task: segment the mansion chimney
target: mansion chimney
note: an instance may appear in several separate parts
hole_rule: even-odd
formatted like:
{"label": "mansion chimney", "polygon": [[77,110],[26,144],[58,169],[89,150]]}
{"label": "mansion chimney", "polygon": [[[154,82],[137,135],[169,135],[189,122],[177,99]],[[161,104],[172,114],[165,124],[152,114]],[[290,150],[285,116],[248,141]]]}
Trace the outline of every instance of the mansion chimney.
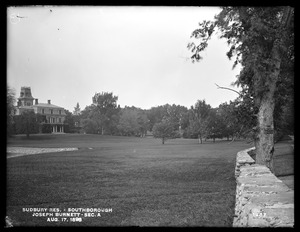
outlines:
{"label": "mansion chimney", "polygon": [[51,100],[48,100],[48,104],[51,104]]}
{"label": "mansion chimney", "polygon": [[35,105],[38,105],[38,99],[35,99]]}

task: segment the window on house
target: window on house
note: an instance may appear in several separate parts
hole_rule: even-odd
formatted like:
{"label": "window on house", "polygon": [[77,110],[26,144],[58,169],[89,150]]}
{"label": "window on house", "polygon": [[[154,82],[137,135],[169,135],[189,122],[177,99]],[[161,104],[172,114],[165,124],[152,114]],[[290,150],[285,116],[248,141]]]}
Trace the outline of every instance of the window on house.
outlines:
{"label": "window on house", "polygon": [[43,108],[42,110],[42,114],[44,114],[45,113]]}
{"label": "window on house", "polygon": [[59,110],[59,114],[61,114],[61,110]]}
{"label": "window on house", "polygon": [[50,113],[53,114],[53,110],[51,108]]}
{"label": "window on house", "polygon": [[61,122],[61,118],[58,118],[59,122],[60,124]]}

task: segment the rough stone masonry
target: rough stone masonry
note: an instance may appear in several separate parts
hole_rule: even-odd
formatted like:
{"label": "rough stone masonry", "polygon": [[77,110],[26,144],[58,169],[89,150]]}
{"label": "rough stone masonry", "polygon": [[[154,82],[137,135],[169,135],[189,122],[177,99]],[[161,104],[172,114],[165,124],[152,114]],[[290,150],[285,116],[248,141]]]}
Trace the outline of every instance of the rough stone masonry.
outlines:
{"label": "rough stone masonry", "polygon": [[244,150],[237,153],[237,158],[236,162],[235,175],[237,184],[236,193],[235,215],[233,223],[233,227],[294,227],[294,191],[288,187],[272,173],[266,166],[255,164],[255,162],[248,154],[247,152],[255,148],[249,148],[251,149]]}

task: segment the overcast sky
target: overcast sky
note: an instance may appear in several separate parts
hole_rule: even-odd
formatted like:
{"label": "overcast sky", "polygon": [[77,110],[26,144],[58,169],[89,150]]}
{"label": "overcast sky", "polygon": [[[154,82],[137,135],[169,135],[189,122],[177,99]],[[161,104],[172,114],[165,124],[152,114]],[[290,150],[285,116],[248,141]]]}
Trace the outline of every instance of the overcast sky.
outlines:
{"label": "overcast sky", "polygon": [[193,64],[188,58],[191,54],[186,45],[191,41],[190,36],[193,30],[197,28],[200,21],[212,19],[222,9],[215,7],[63,7],[11,7],[7,9],[7,84],[14,89],[18,98],[22,85],[31,87],[33,97],[38,98],[40,103],[46,103],[49,98],[52,104],[60,106],[72,112],[78,101],[82,110],[88,105],[92,104],[92,97],[97,92],[111,92],[118,97],[118,103],[121,107],[132,106],[148,109],[152,107],[169,103],[188,107],[203,99],[213,107],[236,98],[237,94],[231,91],[217,89],[215,83],[222,86],[229,87],[239,73],[240,68],[232,69],[233,61],[228,60],[226,54],[228,47],[225,40],[220,39],[215,34],[203,54],[204,60]]}

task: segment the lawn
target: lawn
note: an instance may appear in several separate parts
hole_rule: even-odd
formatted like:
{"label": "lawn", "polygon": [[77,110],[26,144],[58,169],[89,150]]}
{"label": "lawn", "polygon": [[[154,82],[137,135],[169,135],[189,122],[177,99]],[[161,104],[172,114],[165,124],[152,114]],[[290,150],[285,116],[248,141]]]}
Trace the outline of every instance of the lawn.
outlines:
{"label": "lawn", "polygon": [[[278,177],[282,177],[287,176],[294,175],[294,142],[290,140],[291,141],[281,141],[275,144],[274,147],[273,161],[274,169],[274,174]],[[255,157],[256,159],[255,151],[250,151],[249,154],[255,161]]]}
{"label": "lawn", "polygon": [[275,175],[279,177],[283,176],[294,175],[294,150],[293,146],[290,145],[294,144],[290,141],[284,141],[276,144],[275,143],[274,158],[274,167]]}
{"label": "lawn", "polygon": [[[164,146],[159,139],[92,135],[66,135],[33,136],[30,138],[18,137],[8,140],[8,146],[45,147],[78,147],[79,151],[74,151],[32,155],[7,159],[7,215],[15,226],[143,226],[219,226],[224,227],[232,225],[234,210],[236,184],[234,174],[236,155],[238,151],[250,147],[244,141],[237,141],[230,144],[226,141],[219,141],[215,143],[208,141],[203,144],[197,144],[197,140],[185,139],[168,140]],[[46,217],[33,217],[31,213],[22,212],[22,208],[58,208],[62,211],[71,208],[110,208],[113,212],[101,213],[101,217],[83,217],[81,222],[63,222],[60,217],[58,222],[47,222]]]}

